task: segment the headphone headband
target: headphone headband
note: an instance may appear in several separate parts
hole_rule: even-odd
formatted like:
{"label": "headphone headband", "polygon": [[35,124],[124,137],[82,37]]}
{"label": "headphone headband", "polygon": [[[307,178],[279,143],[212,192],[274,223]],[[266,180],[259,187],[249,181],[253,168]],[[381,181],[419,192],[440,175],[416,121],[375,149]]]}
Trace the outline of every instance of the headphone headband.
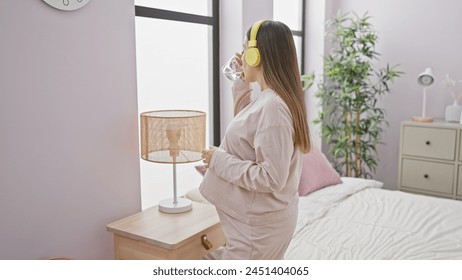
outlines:
{"label": "headphone headband", "polygon": [[252,27],[250,33],[250,37],[248,45],[248,47],[257,47],[257,43],[256,38],[258,31],[260,27],[266,20],[261,20],[256,22],[255,22]]}
{"label": "headphone headband", "polygon": [[247,50],[245,54],[245,60],[249,66],[253,67],[257,67],[260,63],[260,55],[259,51],[257,47],[257,43],[256,36],[257,38],[257,33],[260,27],[266,20],[261,20],[256,22],[255,22],[252,27],[250,32],[250,36]]}

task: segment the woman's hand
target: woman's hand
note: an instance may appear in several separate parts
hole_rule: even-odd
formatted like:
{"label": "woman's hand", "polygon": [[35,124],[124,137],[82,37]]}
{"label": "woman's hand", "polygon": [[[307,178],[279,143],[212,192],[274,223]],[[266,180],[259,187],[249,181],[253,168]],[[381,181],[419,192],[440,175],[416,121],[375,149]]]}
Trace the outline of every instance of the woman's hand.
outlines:
{"label": "woman's hand", "polygon": [[244,81],[245,81],[245,77],[243,69],[243,64],[242,57],[244,52],[243,51],[240,53],[235,53],[235,60],[238,65],[238,67],[240,74],[240,78]]}
{"label": "woman's hand", "polygon": [[203,163],[204,162],[206,168],[208,168],[211,161],[212,157],[214,153],[217,148],[218,147],[213,146],[209,146],[209,149],[203,149],[202,152]]}

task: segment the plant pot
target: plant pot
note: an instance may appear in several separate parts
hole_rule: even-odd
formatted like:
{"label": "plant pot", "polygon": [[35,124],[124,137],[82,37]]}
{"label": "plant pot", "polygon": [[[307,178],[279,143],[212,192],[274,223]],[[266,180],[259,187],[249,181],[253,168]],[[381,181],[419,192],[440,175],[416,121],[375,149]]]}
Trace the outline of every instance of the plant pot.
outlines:
{"label": "plant pot", "polygon": [[448,122],[457,122],[459,123],[461,119],[461,111],[462,107],[459,105],[450,105],[446,107],[445,114],[445,120]]}

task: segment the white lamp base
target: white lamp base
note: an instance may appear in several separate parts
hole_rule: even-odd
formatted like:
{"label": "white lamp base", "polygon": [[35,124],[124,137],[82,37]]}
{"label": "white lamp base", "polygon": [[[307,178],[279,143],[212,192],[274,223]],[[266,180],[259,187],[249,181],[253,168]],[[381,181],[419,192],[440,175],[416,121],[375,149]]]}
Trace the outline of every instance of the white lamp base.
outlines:
{"label": "white lamp base", "polygon": [[181,213],[189,211],[192,209],[192,204],[191,200],[183,198],[178,198],[176,204],[173,203],[174,199],[173,198],[171,199],[167,199],[160,201],[159,206],[159,211],[166,213]]}

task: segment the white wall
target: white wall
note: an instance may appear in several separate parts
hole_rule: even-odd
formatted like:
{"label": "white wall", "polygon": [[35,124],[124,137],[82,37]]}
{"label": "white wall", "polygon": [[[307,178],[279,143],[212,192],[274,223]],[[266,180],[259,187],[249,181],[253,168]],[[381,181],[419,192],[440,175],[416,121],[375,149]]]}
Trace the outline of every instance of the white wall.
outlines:
{"label": "white wall", "polygon": [[139,174],[134,29],[134,10],[133,1],[118,1],[106,0],[90,1],[88,5],[74,12],[58,11],[42,1],[18,0],[1,0],[0,8],[0,190],[0,259],[42,259],[60,256],[66,256],[78,259],[110,259],[114,256],[112,236],[105,228],[108,223],[140,210],[140,189]]}
{"label": "white wall", "polygon": [[[247,31],[255,21],[262,19],[272,19],[273,15],[273,0],[254,0],[250,1],[240,0],[222,0],[220,3],[220,65],[226,63],[231,56],[242,50],[242,43]],[[232,83],[221,75],[220,80],[220,116],[221,136],[223,137],[226,131],[227,126],[233,117],[232,106],[233,103],[231,89]],[[257,87],[253,85],[255,89]]]}
{"label": "white wall", "polygon": [[378,150],[380,161],[375,178],[384,182],[386,188],[396,189],[397,183],[399,143],[399,129],[401,121],[409,120],[414,116],[420,116],[422,112],[422,88],[417,85],[416,78],[428,66],[432,67],[436,82],[428,91],[427,102],[427,116],[444,117],[445,106],[452,104],[452,100],[447,92],[440,84],[446,73],[457,79],[462,79],[462,68],[459,64],[462,60],[462,37],[460,29],[462,22],[460,15],[462,8],[462,2],[457,0],[436,1],[432,0],[408,0],[404,1],[396,0],[381,1],[377,0],[328,0],[328,5],[331,9],[328,18],[336,13],[338,9],[345,11],[354,11],[361,16],[366,11],[373,17],[371,21],[379,34],[379,43],[376,50],[382,54],[381,61],[376,65],[383,67],[388,61],[391,65],[400,64],[400,69],[406,73],[391,87],[391,93],[382,99],[379,105],[386,109],[389,126],[383,136],[383,141],[386,145],[381,145]]}
{"label": "white wall", "polygon": [[306,10],[305,11],[306,15],[305,26],[305,73],[310,73],[314,71],[316,75],[316,80],[312,87],[305,92],[305,100],[312,143],[313,147],[322,148],[322,142],[320,126],[313,124],[313,120],[317,119],[320,111],[322,111],[318,99],[314,96],[317,89],[317,82],[322,79],[323,71],[323,56],[325,48],[324,36],[325,32],[326,0],[307,0]]}

